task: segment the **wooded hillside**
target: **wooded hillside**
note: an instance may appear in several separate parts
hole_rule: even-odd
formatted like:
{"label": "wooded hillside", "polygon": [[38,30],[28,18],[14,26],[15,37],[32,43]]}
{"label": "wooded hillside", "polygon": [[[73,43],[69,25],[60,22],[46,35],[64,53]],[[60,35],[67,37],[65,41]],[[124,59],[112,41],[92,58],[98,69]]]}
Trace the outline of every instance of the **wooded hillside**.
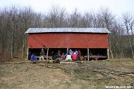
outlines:
{"label": "wooded hillside", "polygon": [[89,27],[96,28],[106,28],[111,31],[111,34],[109,34],[110,56],[112,58],[134,58],[134,39],[133,35],[134,29],[134,18],[131,14],[127,13],[128,12],[122,14],[122,16],[117,18],[117,16],[112,13],[108,8],[101,8],[96,12],[91,11],[87,12],[84,14],[82,14],[76,9],[71,13],[66,12],[66,9],[58,6],[54,6],[46,13],[38,13],[33,10],[29,7],[25,7],[21,8],[15,6],[8,8],[10,7],[1,8],[0,11],[0,59],[1,61],[8,60],[11,58],[16,57],[26,58],[27,38],[27,34],[25,34],[25,31],[29,28],[60,28],[64,27],[91,28]]}

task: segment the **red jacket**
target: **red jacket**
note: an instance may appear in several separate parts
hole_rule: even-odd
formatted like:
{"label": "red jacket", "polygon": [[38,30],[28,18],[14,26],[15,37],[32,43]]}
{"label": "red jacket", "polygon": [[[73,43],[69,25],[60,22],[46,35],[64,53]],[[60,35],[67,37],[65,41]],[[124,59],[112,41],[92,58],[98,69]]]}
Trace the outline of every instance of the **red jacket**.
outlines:
{"label": "red jacket", "polygon": [[72,55],[72,60],[75,61],[77,60],[77,55],[78,54],[74,53]]}
{"label": "red jacket", "polygon": [[82,55],[80,49],[78,52],[78,56],[80,57]]}
{"label": "red jacket", "polygon": [[64,58],[66,56],[63,54],[62,53],[61,58]]}

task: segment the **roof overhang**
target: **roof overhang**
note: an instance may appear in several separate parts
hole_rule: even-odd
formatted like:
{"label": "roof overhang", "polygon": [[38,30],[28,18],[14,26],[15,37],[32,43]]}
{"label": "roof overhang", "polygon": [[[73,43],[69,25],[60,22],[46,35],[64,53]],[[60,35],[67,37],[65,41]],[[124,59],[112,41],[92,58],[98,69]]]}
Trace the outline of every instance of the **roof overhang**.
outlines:
{"label": "roof overhang", "polygon": [[64,33],[62,32],[67,33],[110,33],[110,32],[108,29],[104,28],[30,28],[24,33],[28,34],[33,33],[55,33],[53,32],[58,33]]}

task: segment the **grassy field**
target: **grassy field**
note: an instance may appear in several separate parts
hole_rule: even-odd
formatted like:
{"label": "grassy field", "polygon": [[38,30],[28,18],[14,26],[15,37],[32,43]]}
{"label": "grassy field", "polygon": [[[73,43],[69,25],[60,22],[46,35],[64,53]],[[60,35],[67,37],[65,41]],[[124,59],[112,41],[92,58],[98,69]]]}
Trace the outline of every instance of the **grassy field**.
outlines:
{"label": "grassy field", "polygon": [[[0,89],[104,89],[108,86],[112,88],[109,89],[113,89],[113,87],[117,87],[118,89],[122,88],[123,89],[129,89],[133,87],[129,85],[133,85],[134,81],[134,60],[130,59],[113,59],[109,60],[93,61],[85,62],[57,63],[52,63],[54,64],[42,62],[35,64],[33,64],[29,62],[20,62],[19,58],[18,60],[17,58],[16,60],[10,63],[4,63],[0,64]],[[127,87],[129,88],[124,88]]]}

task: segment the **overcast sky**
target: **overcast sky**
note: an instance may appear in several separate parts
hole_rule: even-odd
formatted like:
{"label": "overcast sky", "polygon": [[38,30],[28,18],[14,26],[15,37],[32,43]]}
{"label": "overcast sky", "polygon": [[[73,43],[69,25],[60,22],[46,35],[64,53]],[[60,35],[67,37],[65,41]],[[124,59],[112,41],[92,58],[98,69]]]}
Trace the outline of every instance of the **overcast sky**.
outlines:
{"label": "overcast sky", "polygon": [[113,14],[117,15],[121,15],[122,13],[127,12],[134,14],[134,0],[1,0],[0,2],[0,6],[1,8],[5,7],[9,7],[13,5],[22,6],[29,6],[35,11],[45,13],[43,12],[48,12],[52,6],[59,6],[65,8],[67,12],[71,13],[72,12],[77,8],[79,12],[83,13],[86,12],[94,11],[94,12],[99,10],[100,7],[105,7],[110,9]]}

